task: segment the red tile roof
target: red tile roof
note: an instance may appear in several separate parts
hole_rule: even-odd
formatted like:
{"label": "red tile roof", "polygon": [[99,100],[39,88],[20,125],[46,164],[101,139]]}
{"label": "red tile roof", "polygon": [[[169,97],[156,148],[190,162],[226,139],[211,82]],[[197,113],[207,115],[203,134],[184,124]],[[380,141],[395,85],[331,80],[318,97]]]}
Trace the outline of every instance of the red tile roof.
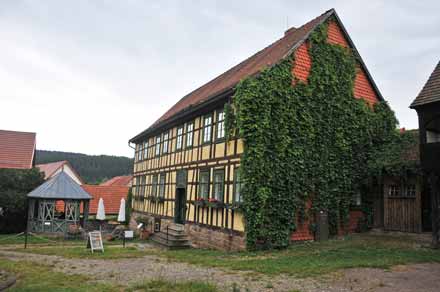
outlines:
{"label": "red tile roof", "polygon": [[413,102],[410,107],[413,108],[422,105],[435,102],[440,102],[440,62],[439,62],[421,91],[417,97]]}
{"label": "red tile roof", "polygon": [[52,176],[56,171],[65,165],[69,166],[70,168],[81,182],[84,183],[81,177],[80,176],[71,165],[68,161],[64,160],[64,161],[51,162],[49,163],[36,165],[40,170],[40,171],[45,173],[45,180],[46,180]]}
{"label": "red tile roof", "polygon": [[100,184],[102,186],[131,186],[132,176],[117,176]]}
{"label": "red tile roof", "polygon": [[[327,19],[335,11],[332,9],[300,27],[296,29],[292,28],[287,31],[283,37],[262,50],[200,87],[182,98],[154,123],[147,131],[158,126],[163,122],[171,118],[175,115],[191,107],[204,102],[234,87],[241,80],[249,76],[259,73],[265,68],[269,67],[277,63],[291,52],[306,39],[308,35],[312,32],[315,27]],[[141,136],[142,133],[137,136]]]}
{"label": "red tile roof", "polygon": [[36,145],[36,133],[27,132],[23,132],[0,130],[0,168],[28,169],[33,168],[33,163]]}
{"label": "red tile roof", "polygon": [[100,198],[103,198],[105,210],[105,214],[118,214],[120,205],[121,198],[127,199],[129,187],[123,186],[113,186],[91,185],[82,185],[81,187],[93,197],[93,198],[90,202],[89,214],[97,214],[98,203]]}
{"label": "red tile roof", "polygon": [[[147,129],[130,140],[130,142],[136,142],[142,137],[168,123],[172,122],[177,115],[183,114],[195,107],[222,94],[227,92],[235,87],[240,81],[249,76],[255,75],[262,71],[263,69],[274,65],[295,51],[309,36],[317,26],[333,16],[340,22],[335,10],[331,9],[321,15],[298,28],[292,28],[286,31],[283,37],[262,50],[210,81],[182,98],[154,123]],[[371,80],[373,86],[378,93],[380,99],[383,99],[369,73],[360,57],[359,61],[367,73],[367,77]],[[356,50],[350,38],[347,33],[347,37],[351,47]],[[342,29],[346,33],[345,28]]]}
{"label": "red tile roof", "polygon": [[289,29],[283,37],[257,53],[235,66],[209,82],[190,93],[180,100],[154,123],[153,126],[167,119],[188,107],[204,101],[211,97],[216,95],[225,90],[234,87],[238,82],[246,77],[253,75],[275,64],[285,57],[312,32],[315,27],[327,19],[335,10],[330,10],[300,27],[296,29]]}

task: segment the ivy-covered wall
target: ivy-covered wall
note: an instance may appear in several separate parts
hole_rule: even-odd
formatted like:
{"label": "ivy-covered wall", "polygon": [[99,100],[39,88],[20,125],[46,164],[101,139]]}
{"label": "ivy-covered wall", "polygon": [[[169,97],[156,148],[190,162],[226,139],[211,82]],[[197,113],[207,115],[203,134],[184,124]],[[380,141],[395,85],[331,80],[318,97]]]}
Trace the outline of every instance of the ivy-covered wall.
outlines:
{"label": "ivy-covered wall", "polygon": [[[356,74],[356,58],[350,49],[327,42],[327,24],[321,24],[309,38],[310,46],[309,51],[312,63],[307,82],[295,80],[292,75],[293,57],[288,57],[276,65],[263,71],[257,76],[245,79],[237,86],[231,105],[226,106],[226,124],[228,135],[237,134],[243,139],[245,149],[241,159],[241,172],[244,183],[243,194],[243,210],[245,219],[247,247],[252,250],[258,247],[271,248],[280,248],[288,245],[290,235],[295,229],[296,216],[313,216],[317,210],[324,210],[328,212],[331,231],[334,235],[346,221],[353,193],[360,191],[372,173],[370,160],[374,159],[375,149],[382,147],[395,137],[397,121],[393,113],[385,102],[375,104],[373,108],[363,100],[354,98],[353,91]],[[312,202],[311,210],[304,207],[308,201]]]}

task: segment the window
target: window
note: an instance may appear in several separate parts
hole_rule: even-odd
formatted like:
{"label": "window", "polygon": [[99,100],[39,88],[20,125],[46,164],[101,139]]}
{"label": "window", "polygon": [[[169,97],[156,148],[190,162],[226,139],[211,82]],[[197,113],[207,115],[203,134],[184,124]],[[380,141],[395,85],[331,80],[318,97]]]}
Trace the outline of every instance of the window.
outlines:
{"label": "window", "polygon": [[135,178],[134,185],[133,185],[135,188],[134,192],[135,198],[139,197],[140,191],[140,178],[142,177],[138,176],[136,177]]}
{"label": "window", "polygon": [[199,185],[199,197],[201,198],[208,199],[209,197],[209,188],[210,172],[209,170],[205,170],[200,172]]}
{"label": "window", "polygon": [[193,145],[193,140],[194,124],[193,122],[189,123],[188,122],[187,127],[186,146],[188,147],[192,147]]}
{"label": "window", "polygon": [[215,170],[214,173],[214,189],[213,187],[214,192],[213,194],[213,198],[219,201],[223,201],[224,189],[224,169],[220,170]]}
{"label": "window", "polygon": [[439,132],[427,130],[426,133],[426,142],[429,143],[436,143],[440,142],[440,134]]}
{"label": "window", "polygon": [[139,161],[138,155],[140,146],[140,144],[136,144],[135,149],[135,157],[134,155],[135,162]]}
{"label": "window", "polygon": [[156,156],[160,155],[161,138],[160,135],[156,137],[155,153]]}
{"label": "window", "polygon": [[237,203],[241,203],[242,201],[241,193],[242,185],[240,170],[239,168],[236,168],[234,172],[234,202]]}
{"label": "window", "polygon": [[144,142],[143,157],[143,159],[147,159],[148,157],[148,147],[149,145],[147,140],[146,142]]}
{"label": "window", "polygon": [[135,159],[137,162],[142,160],[143,158],[143,144],[137,144],[136,146],[135,155]]}
{"label": "window", "polygon": [[159,190],[158,197],[163,198],[165,197],[165,187],[166,175],[167,174],[164,173],[160,174],[159,181]]}
{"label": "window", "polygon": [[156,173],[154,176],[153,174],[152,189],[151,196],[154,197],[156,197],[157,193],[158,177],[158,176]]}
{"label": "window", "polygon": [[163,146],[162,153],[166,153],[168,152],[169,138],[169,133],[165,133],[163,136]]}
{"label": "window", "polygon": [[410,184],[406,186],[406,197],[412,197],[410,198],[416,197],[416,188],[415,184]]}
{"label": "window", "polygon": [[216,139],[223,139],[225,136],[224,119],[224,111],[219,111],[217,115],[217,120],[216,135]]}
{"label": "window", "polygon": [[144,200],[145,193],[146,177],[147,176],[141,176],[140,179],[140,185],[139,187],[140,191],[139,196],[139,200]]}
{"label": "window", "polygon": [[211,115],[204,117],[203,128],[203,143],[206,143],[211,141],[211,137],[212,121],[212,117]]}
{"label": "window", "polygon": [[389,188],[389,194],[388,192],[389,197],[399,197],[400,195],[400,189],[398,185],[390,185]]}
{"label": "window", "polygon": [[178,128],[177,129],[177,135],[176,146],[176,150],[178,150],[182,149],[183,143],[183,126]]}

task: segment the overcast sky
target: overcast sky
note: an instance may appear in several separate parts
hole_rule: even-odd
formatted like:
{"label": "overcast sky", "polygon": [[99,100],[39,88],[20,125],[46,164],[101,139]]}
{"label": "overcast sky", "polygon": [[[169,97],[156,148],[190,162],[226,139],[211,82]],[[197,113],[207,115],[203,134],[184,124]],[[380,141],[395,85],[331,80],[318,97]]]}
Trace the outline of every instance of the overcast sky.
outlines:
{"label": "overcast sky", "polygon": [[383,95],[395,111],[402,127],[417,128],[417,114],[407,107],[418,93],[440,58],[440,1],[333,1],[332,5],[327,1],[204,1],[74,1],[0,0],[0,129],[37,132],[37,149],[102,154],[133,156],[133,151],[126,145],[129,139],[145,129],[180,98],[282,36],[287,25],[297,27],[331,8],[335,8],[352,38]]}

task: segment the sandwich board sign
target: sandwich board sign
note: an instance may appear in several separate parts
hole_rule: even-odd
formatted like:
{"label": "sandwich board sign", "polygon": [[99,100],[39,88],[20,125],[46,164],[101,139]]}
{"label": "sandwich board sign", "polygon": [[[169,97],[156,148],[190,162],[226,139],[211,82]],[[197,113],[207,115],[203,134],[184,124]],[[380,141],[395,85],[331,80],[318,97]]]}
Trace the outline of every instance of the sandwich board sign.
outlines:
{"label": "sandwich board sign", "polygon": [[97,231],[92,231],[94,232],[89,232],[88,241],[87,247],[90,247],[92,252],[92,253],[96,250],[100,250],[104,253],[104,249],[103,245],[101,232]]}

